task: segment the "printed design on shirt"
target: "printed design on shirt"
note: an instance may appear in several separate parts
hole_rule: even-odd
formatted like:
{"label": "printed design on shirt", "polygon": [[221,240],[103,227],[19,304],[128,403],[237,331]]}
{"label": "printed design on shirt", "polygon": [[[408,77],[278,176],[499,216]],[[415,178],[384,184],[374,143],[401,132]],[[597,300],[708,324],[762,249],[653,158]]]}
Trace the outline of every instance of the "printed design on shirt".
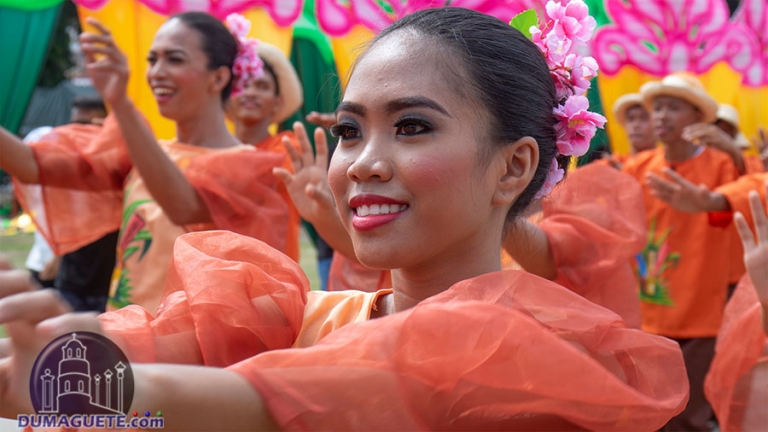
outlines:
{"label": "printed design on shirt", "polygon": [[[117,250],[117,266],[113,274],[109,300],[111,306],[119,308],[132,304],[130,299],[133,288],[130,278],[130,273],[125,264],[129,258],[139,253],[137,260],[140,261],[145,255],[152,243],[152,236],[146,228],[146,221],[135,211],[138,207],[152,200],[146,199],[135,201],[125,207],[123,214],[120,239]],[[125,197],[129,196],[128,190]]]}
{"label": "printed design on shirt", "polygon": [[656,218],[653,218],[649,227],[647,244],[643,251],[636,256],[636,266],[640,287],[640,299],[645,302],[668,306],[674,306],[674,302],[670,299],[668,282],[665,278],[665,273],[668,269],[676,267],[680,259],[680,253],[671,250],[667,239],[672,229],[668,228],[659,234],[656,233]]}

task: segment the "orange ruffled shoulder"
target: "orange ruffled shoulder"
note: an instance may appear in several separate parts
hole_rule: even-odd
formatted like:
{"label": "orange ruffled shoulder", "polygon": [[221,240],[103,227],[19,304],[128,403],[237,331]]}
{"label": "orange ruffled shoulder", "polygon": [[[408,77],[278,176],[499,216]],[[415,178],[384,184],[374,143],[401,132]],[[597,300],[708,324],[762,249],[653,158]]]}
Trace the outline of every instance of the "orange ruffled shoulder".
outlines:
{"label": "orange ruffled shoulder", "polygon": [[615,314],[551,282],[523,272],[505,270],[464,281],[409,310],[376,320],[345,325],[309,348],[266,352],[230,367],[248,379],[260,393],[271,414],[283,430],[494,430],[529,429],[656,430],[681,411],[687,402],[688,385],[681,352],[676,342],[629,328]]}

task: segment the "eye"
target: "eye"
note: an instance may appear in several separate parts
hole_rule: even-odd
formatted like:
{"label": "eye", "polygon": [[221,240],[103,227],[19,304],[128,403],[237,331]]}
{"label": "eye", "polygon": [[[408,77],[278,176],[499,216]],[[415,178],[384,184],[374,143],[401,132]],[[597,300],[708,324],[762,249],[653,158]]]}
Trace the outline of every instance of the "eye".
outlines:
{"label": "eye", "polygon": [[344,141],[359,139],[361,136],[359,129],[352,125],[346,124],[336,124],[330,127],[330,132],[332,136],[337,137]]}
{"label": "eye", "polygon": [[151,65],[153,65],[157,62],[157,58],[154,56],[150,56],[147,58],[147,62]]}
{"label": "eye", "polygon": [[397,128],[396,134],[400,135],[407,136],[413,136],[431,132],[432,128],[430,123],[420,118],[405,118],[396,122],[393,126]]}
{"label": "eye", "polygon": [[183,62],[183,60],[181,57],[177,57],[173,56],[169,58],[169,61],[174,64],[178,64]]}

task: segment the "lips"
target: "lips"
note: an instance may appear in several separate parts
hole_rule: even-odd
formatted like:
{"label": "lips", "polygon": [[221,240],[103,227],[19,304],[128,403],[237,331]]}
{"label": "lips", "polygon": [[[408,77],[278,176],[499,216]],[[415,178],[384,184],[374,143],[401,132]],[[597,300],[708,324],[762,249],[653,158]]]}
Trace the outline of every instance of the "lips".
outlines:
{"label": "lips", "polygon": [[387,197],[370,194],[361,194],[350,199],[349,205],[352,209],[353,213],[352,226],[359,231],[367,231],[388,224],[396,219],[406,211],[409,207],[407,203]]}
{"label": "lips", "polygon": [[158,86],[152,86],[153,95],[158,103],[164,103],[170,100],[175,94],[176,90],[170,87],[157,85]]}

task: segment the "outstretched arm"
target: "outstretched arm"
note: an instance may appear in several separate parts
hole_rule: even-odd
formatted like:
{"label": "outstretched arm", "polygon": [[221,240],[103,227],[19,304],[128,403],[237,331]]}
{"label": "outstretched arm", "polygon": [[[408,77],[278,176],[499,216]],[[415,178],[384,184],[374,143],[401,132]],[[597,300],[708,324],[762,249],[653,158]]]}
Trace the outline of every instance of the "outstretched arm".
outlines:
{"label": "outstretched arm", "polygon": [[[750,208],[755,225],[756,237],[752,233],[742,213],[736,213],[735,221],[744,250],[744,263],[756,292],[762,307],[763,330],[768,336],[768,216],[768,203],[764,212],[759,196],[756,191],[752,191],[749,196]],[[765,186],[768,193],[768,181]]]}
{"label": "outstretched arm", "polygon": [[719,193],[710,191],[705,185],[696,185],[687,180],[683,177],[672,170],[667,168],[663,172],[669,177],[668,181],[655,174],[649,173],[646,179],[646,185],[651,188],[652,195],[667,203],[674,208],[680,211],[688,213],[711,212],[730,211],[730,205],[725,196]]}
{"label": "outstretched arm", "polygon": [[289,140],[285,139],[284,144],[290,156],[293,169],[293,173],[283,168],[274,168],[273,172],[284,184],[300,215],[314,226],[320,236],[335,250],[356,261],[353,247],[349,234],[344,227],[338,214],[327,180],[328,150],[325,133],[321,128],[315,129],[314,134],[317,152],[315,157],[310,145],[306,129],[300,122],[295,122],[294,127],[294,132],[299,142],[301,154],[292,146]]}
{"label": "outstretched arm", "polygon": [[117,119],[133,164],[143,178],[152,197],[163,209],[173,223],[177,225],[210,222],[211,217],[205,204],[181,171],[159,146],[151,130],[141,117],[126,93],[129,71],[126,57],[117,47],[109,31],[96,20],[89,18],[88,22],[98,29],[99,34],[83,33],[80,38],[81,45],[86,58],[88,74],[105,102],[111,109]]}
{"label": "outstretched arm", "polygon": [[35,184],[39,183],[39,170],[32,149],[26,145],[17,137],[5,129],[0,126],[0,169],[4,170],[23,183],[31,184]]}

